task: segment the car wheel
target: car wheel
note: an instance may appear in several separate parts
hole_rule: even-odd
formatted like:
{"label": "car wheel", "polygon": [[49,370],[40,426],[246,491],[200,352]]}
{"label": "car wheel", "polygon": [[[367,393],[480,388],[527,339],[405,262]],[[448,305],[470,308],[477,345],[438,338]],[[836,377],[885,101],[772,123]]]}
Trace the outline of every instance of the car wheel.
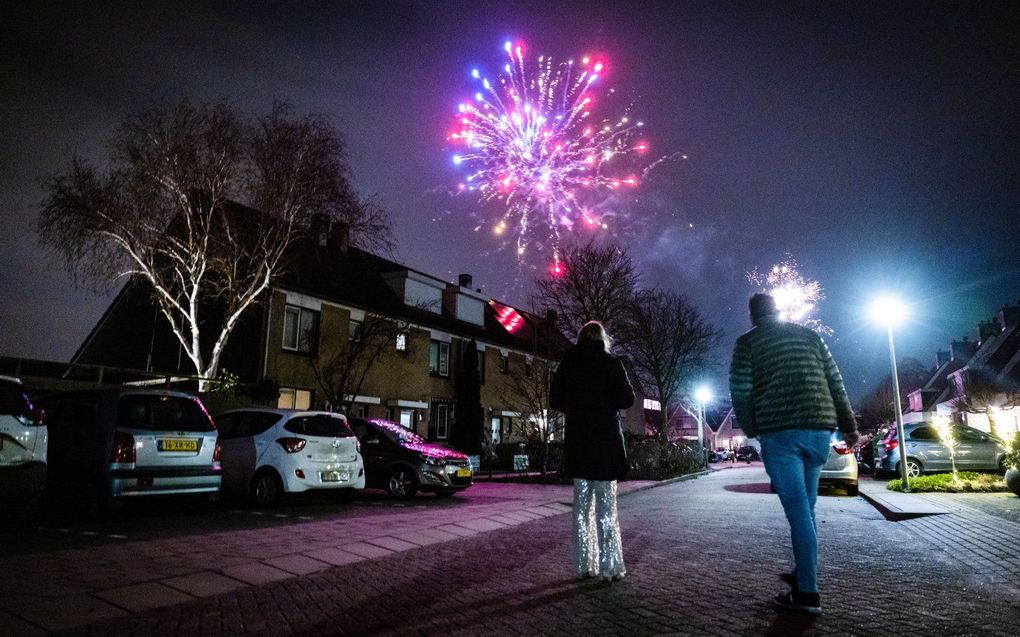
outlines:
{"label": "car wheel", "polygon": [[847,483],[845,488],[848,496],[859,496],[859,486],[857,482],[852,483]]}
{"label": "car wheel", "polygon": [[[914,458],[908,458],[906,467],[907,469],[907,475],[911,478],[915,478],[923,474],[923,466],[919,461]],[[897,477],[902,475],[902,471],[899,463],[897,463],[896,472]]]}
{"label": "car wheel", "polygon": [[391,496],[399,498],[411,498],[417,493],[418,487],[417,477],[412,469],[403,466],[392,469],[388,475],[386,483],[386,490]]}
{"label": "car wheel", "polygon": [[250,491],[250,499],[252,503],[259,507],[271,507],[278,503],[283,491],[283,485],[278,475],[273,470],[265,469],[256,473],[252,480]]}

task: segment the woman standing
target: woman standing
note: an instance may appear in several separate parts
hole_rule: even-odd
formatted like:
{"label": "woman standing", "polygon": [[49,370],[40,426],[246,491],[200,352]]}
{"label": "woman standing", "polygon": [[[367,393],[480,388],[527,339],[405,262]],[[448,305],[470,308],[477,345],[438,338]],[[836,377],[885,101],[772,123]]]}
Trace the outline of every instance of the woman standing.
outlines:
{"label": "woman standing", "polygon": [[601,323],[592,321],[585,324],[579,332],[576,345],[568,349],[552,381],[549,405],[566,415],[564,473],[574,478],[573,526],[574,566],[578,577],[600,576],[605,580],[621,579],[625,573],[616,503],[617,481],[625,476],[629,467],[618,411],[632,405],[636,399],[621,361],[609,354],[611,342]]}

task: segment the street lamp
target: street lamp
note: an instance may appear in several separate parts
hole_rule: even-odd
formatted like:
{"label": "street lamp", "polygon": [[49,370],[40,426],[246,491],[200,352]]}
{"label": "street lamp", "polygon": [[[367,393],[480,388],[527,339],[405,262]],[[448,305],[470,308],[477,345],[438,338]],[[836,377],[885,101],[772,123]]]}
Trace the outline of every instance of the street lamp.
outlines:
{"label": "street lamp", "polygon": [[907,468],[905,436],[901,406],[893,331],[893,325],[906,316],[906,309],[898,299],[890,296],[878,298],[871,306],[871,315],[876,322],[885,323],[887,328],[894,394],[894,409],[900,452],[900,470],[904,493],[910,493],[909,480]]}
{"label": "street lamp", "polygon": [[698,439],[699,445],[704,446],[704,439],[703,426],[705,415],[705,406],[712,398],[712,391],[706,386],[700,386],[695,389],[695,398],[698,402]]}

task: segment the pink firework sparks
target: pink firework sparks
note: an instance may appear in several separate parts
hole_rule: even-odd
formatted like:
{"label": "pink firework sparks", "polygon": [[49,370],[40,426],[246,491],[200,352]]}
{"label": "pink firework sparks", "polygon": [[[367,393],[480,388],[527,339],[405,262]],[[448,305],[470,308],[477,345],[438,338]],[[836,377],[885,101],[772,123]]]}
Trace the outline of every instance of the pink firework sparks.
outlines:
{"label": "pink firework sparks", "polygon": [[608,70],[606,62],[593,56],[557,63],[547,56],[539,56],[533,70],[527,65],[523,44],[505,43],[508,58],[501,75],[492,81],[475,68],[471,74],[477,84],[473,98],[460,103],[455,124],[447,139],[459,146],[451,161],[466,171],[457,191],[475,193],[483,204],[499,202],[499,215],[490,221],[493,234],[515,244],[518,256],[523,256],[532,240],[551,245],[554,270],[559,263],[559,240],[562,233],[577,229],[608,229],[608,219],[595,208],[615,191],[635,187],[643,170],[637,167],[649,144],[637,135],[644,124],[624,114],[611,119],[599,119],[593,109],[604,98],[597,90]]}

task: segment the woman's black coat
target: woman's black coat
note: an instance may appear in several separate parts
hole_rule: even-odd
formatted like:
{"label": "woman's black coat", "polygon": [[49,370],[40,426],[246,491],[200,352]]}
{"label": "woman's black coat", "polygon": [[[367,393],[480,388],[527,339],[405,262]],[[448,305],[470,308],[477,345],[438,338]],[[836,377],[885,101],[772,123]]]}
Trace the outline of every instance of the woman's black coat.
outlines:
{"label": "woman's black coat", "polygon": [[606,353],[600,341],[583,343],[568,349],[552,381],[549,405],[566,415],[564,473],[569,477],[603,481],[623,479],[629,467],[618,411],[634,404],[635,397],[625,370],[620,360]]}

